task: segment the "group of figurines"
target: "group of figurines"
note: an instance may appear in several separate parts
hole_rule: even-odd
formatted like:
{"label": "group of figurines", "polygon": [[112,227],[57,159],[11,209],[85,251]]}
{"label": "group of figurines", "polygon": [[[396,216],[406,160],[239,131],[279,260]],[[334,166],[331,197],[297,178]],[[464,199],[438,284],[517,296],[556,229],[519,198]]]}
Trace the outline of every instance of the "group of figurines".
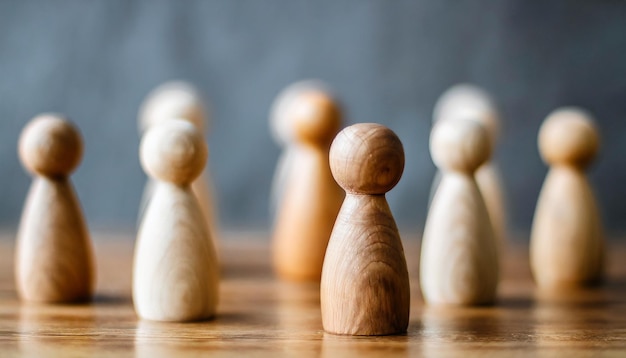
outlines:
{"label": "group of figurines", "polygon": [[[329,333],[352,335],[386,335],[406,332],[409,321],[410,299],[409,274],[399,233],[385,196],[401,179],[405,158],[402,143],[394,132],[381,124],[361,123],[342,128],[342,112],[335,96],[324,83],[312,80],[289,85],[277,98],[270,113],[270,126],[275,138],[285,148],[277,167],[271,200],[274,217],[272,248],[274,270],[281,280],[319,282],[323,329]],[[207,112],[199,91],[188,83],[171,81],[150,92],[139,112],[141,166],[149,176],[141,206],[133,267],[132,299],[138,316],[147,320],[182,322],[214,318],[219,298],[219,273],[216,241],[219,237],[209,176],[204,169],[208,154],[204,133]],[[498,169],[489,159],[499,133],[499,114],[491,98],[481,89],[464,83],[445,91],[435,107],[429,150],[439,170],[434,182],[422,242],[419,279],[425,304],[466,306],[494,304],[497,294],[500,260],[506,240],[506,218]],[[26,125],[19,140],[19,155],[24,166],[34,177],[23,211],[17,238],[15,268],[16,286],[21,300],[48,303],[88,301],[94,292],[94,258],[88,230],[68,176],[81,161],[83,145],[79,130],[61,115],[42,114]],[[598,151],[599,137],[590,114],[578,108],[564,108],[551,113],[541,127],[538,141],[541,154],[550,169],[539,198],[531,235],[530,254],[532,272],[538,287],[557,290],[590,285],[602,279],[604,255],[601,221],[584,171]]]}

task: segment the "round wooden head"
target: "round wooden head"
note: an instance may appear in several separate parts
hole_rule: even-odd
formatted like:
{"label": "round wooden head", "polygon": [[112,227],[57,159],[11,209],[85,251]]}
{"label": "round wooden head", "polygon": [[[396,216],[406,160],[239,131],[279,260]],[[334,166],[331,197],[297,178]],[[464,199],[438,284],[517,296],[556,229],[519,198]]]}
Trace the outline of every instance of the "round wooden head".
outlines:
{"label": "round wooden head", "polygon": [[362,123],[347,127],[338,134],[332,143],[330,151],[330,166],[333,176],[337,182],[346,192],[360,194],[384,194],[393,188],[401,178],[404,168],[405,161],[403,147],[401,141],[393,131],[382,125],[370,123]]}
{"label": "round wooden head", "polygon": [[24,166],[31,172],[50,177],[63,177],[69,175],[78,165],[82,157],[83,149],[82,139],[78,129],[70,122],[62,116],[55,114],[43,114],[34,118],[22,131],[19,142],[19,155]]}
{"label": "round wooden head", "polygon": [[274,131],[281,136],[286,137],[279,140],[288,142],[294,139],[301,142],[312,143],[330,143],[339,130],[341,122],[341,111],[336,101],[328,92],[321,89],[311,88],[301,89],[285,98],[285,102],[282,106],[280,115],[282,119],[273,124],[281,128],[275,128]]}
{"label": "round wooden head", "polygon": [[469,84],[459,84],[452,87],[443,93],[435,106],[433,117],[434,121],[449,119],[467,119],[477,121],[484,126],[488,133],[493,147],[497,141],[500,130],[500,120],[498,111],[493,100],[486,91],[476,86]]}
{"label": "round wooden head", "polygon": [[180,81],[173,81],[161,85],[150,92],[144,101],[139,114],[139,127],[141,134],[153,126],[173,118],[183,119],[192,123],[203,133],[205,128],[206,112],[201,93],[192,85],[186,82]]}
{"label": "round wooden head", "polygon": [[482,125],[475,121],[464,119],[450,119],[435,123],[430,138],[430,147],[431,155],[436,166],[445,171],[453,171],[464,172],[470,174],[474,173],[477,169],[489,159],[491,152],[490,140],[486,130]]}
{"label": "round wooden head", "polygon": [[206,162],[208,155],[207,147],[202,135],[194,125],[184,120],[173,119],[157,125],[147,131],[142,139],[140,149],[140,157],[143,168],[152,178],[180,185],[188,185],[201,174]]}
{"label": "round wooden head", "polygon": [[318,92],[331,93],[331,91],[325,83],[319,80],[310,79],[296,82],[283,89],[278,95],[272,104],[270,114],[270,130],[273,137],[276,142],[281,145],[285,145],[292,142],[295,136],[293,126],[289,116],[290,114],[290,108],[294,99],[298,98],[301,93],[316,91]]}
{"label": "round wooden head", "polygon": [[596,155],[599,148],[599,135],[591,115],[587,112],[581,109],[575,108],[563,108],[552,112],[546,119],[540,128],[539,139],[539,150],[545,162],[549,164],[565,164],[577,166],[583,168],[589,165]]}

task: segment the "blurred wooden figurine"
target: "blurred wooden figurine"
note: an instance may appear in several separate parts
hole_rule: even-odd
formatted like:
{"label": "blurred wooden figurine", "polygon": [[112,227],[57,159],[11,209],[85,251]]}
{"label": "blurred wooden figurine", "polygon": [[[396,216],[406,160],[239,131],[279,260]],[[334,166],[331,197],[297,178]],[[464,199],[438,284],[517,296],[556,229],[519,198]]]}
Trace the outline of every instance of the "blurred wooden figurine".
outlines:
{"label": "blurred wooden figurine", "polygon": [[[500,129],[500,117],[493,100],[484,90],[469,84],[460,84],[452,87],[442,94],[434,109],[433,122],[449,119],[465,119],[477,121],[484,126],[488,133],[491,144],[492,152],[496,150]],[[486,204],[490,219],[494,229],[495,238],[499,245],[503,245],[506,241],[507,233],[507,217],[501,177],[497,164],[492,160],[488,160],[476,171],[475,176],[478,186]],[[431,200],[441,180],[441,172],[438,170],[431,189]]]}
{"label": "blurred wooden figurine", "polygon": [[15,263],[16,286],[20,298],[26,301],[54,303],[65,303],[91,299],[95,284],[95,271],[92,245],[80,205],[69,178],[70,173],[79,165],[83,151],[83,143],[78,129],[63,117],[53,114],[43,114],[33,119],[24,129],[19,140],[19,153],[22,163],[34,176],[33,180],[24,208],[17,236]]}
{"label": "blurred wooden figurine", "polygon": [[207,157],[207,148],[202,135],[194,125],[182,120],[169,120],[153,127],[143,136],[140,155],[143,168],[155,181],[154,193],[147,207],[140,226],[136,244],[133,277],[133,298],[136,311],[141,318],[159,321],[196,321],[210,318],[215,315],[218,301],[219,270],[214,247],[206,222],[196,197],[189,186],[202,173]]}
{"label": "blurred wooden figurine", "polygon": [[420,266],[420,284],[425,301],[429,304],[462,305],[467,306],[493,303],[496,297],[499,275],[498,252],[496,242],[485,203],[476,183],[474,173],[490,156],[490,143],[487,132],[482,125],[475,121],[456,119],[438,121],[431,132],[430,149],[433,160],[442,173],[442,179],[433,198],[426,223],[422,243]]}
{"label": "blurred wooden figurine", "polygon": [[340,110],[334,99],[326,92],[315,89],[308,89],[298,92],[287,102],[283,110],[281,124],[289,127],[294,139],[288,144],[290,152],[288,162],[284,162],[284,179],[279,179],[283,187],[274,225],[273,244],[273,263],[276,272],[280,278],[298,281],[319,281],[326,249],[335,220],[345,194],[331,176],[328,156],[330,144],[340,127]]}
{"label": "blurred wooden figurine", "polygon": [[599,137],[591,115],[583,110],[575,108],[563,108],[552,113],[544,122],[539,132],[539,148],[544,161],[551,166],[538,200],[532,229],[530,251],[531,267],[535,281],[540,288],[557,288],[582,286],[595,283],[602,279],[604,266],[604,247],[601,221],[594,196],[584,171],[597,155],[599,144]]}
{"label": "blurred wooden figurine", "polygon": [[[142,135],[153,126],[172,119],[182,119],[194,124],[203,136],[205,131],[206,123],[208,119],[207,109],[203,102],[201,93],[191,84],[181,81],[173,81],[162,84],[148,94],[140,110],[138,119],[140,132]],[[206,218],[213,239],[217,241],[219,231],[217,215],[215,208],[215,197],[211,179],[208,168],[192,183],[192,189],[198,199],[202,211]],[[149,179],[145,187],[140,207],[139,222],[152,195],[155,183]]]}
{"label": "blurred wooden figurine", "polygon": [[406,332],[409,320],[410,292],[408,273],[404,252],[398,231],[384,194],[392,189],[400,179],[404,168],[404,154],[402,144],[393,131],[379,124],[357,124],[344,129],[333,142],[330,153],[330,163],[333,176],[346,192],[346,196],[335,224],[325,257],[321,282],[321,304],[323,327],[328,333],[354,335],[388,335]]}
{"label": "blurred wooden figurine", "polygon": [[272,184],[270,196],[270,210],[272,221],[276,220],[276,213],[284,193],[284,189],[288,180],[293,156],[292,154],[296,152],[295,133],[294,122],[292,117],[293,113],[293,100],[299,100],[301,93],[312,92],[318,92],[325,93],[332,98],[331,92],[328,86],[322,81],[313,79],[296,82],[288,86],[280,92],[274,101],[271,107],[269,119],[269,125],[271,134],[274,140],[282,149],[280,157],[277,164]]}

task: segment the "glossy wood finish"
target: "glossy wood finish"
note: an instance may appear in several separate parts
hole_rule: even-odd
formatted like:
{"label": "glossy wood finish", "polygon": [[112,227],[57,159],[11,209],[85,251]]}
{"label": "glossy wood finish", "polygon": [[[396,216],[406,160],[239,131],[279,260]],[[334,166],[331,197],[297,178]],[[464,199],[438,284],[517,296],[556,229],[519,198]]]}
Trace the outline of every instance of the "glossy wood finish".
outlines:
{"label": "glossy wood finish", "polygon": [[216,320],[188,324],[140,322],[133,311],[131,299],[131,271],[134,234],[93,233],[99,275],[95,302],[87,305],[66,305],[46,306],[20,303],[15,292],[12,269],[15,234],[0,234],[0,357],[38,356],[69,357],[75,356],[138,357],[195,356],[205,354],[232,356],[366,357],[371,356],[399,357],[420,356],[430,357],[453,356],[474,357],[497,356],[579,357],[592,355],[621,356],[626,352],[626,264],[622,258],[626,256],[626,246],[612,244],[609,251],[608,282],[603,287],[552,297],[535,292],[528,265],[527,247],[510,245],[507,259],[503,260],[503,280],[500,286],[500,299],[497,306],[447,309],[427,307],[422,304],[417,277],[419,239],[403,234],[411,279],[412,295],[410,322],[407,335],[383,337],[350,337],[325,334],[322,329],[317,285],[279,282],[272,277],[268,234],[227,234],[223,242],[221,299]]}

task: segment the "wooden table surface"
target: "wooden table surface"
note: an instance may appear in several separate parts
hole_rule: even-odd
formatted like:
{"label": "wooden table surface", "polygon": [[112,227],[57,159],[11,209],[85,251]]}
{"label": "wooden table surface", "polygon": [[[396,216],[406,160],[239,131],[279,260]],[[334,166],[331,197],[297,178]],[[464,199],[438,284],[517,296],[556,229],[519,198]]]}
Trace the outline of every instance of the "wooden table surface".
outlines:
{"label": "wooden table surface", "polygon": [[223,267],[219,316],[212,321],[187,324],[159,323],[137,320],[130,297],[133,234],[94,234],[98,266],[98,290],[94,303],[79,305],[44,305],[22,304],[17,300],[13,280],[13,237],[8,234],[0,235],[0,357],[26,356],[37,357],[112,356],[160,357],[214,355],[326,357],[401,356],[465,356],[550,356],[571,358],[581,356],[626,356],[626,247],[614,243],[609,248],[608,281],[601,287],[583,291],[552,294],[536,292],[530,277],[525,246],[509,247],[504,263],[499,302],[495,307],[460,308],[439,308],[424,306],[417,283],[419,247],[418,239],[404,241],[411,279],[412,299],[410,324],[407,335],[383,337],[350,337],[325,334],[322,329],[319,305],[319,286],[314,284],[293,284],[276,281],[272,276],[266,235],[244,234],[227,234],[220,244],[220,253]]}

